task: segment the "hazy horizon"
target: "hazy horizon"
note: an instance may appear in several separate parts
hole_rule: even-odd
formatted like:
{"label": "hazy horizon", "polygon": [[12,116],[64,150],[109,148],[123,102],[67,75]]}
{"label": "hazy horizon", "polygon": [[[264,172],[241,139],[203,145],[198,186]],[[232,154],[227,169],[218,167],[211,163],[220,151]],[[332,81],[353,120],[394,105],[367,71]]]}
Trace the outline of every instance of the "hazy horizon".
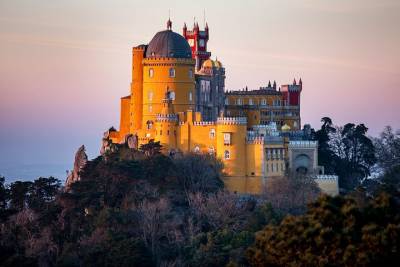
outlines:
{"label": "hazy horizon", "polygon": [[149,42],[156,32],[165,29],[170,9],[173,30],[181,34],[184,21],[191,28],[195,17],[203,29],[203,9],[210,29],[209,49],[212,53],[212,58],[218,57],[226,69],[226,90],[240,89],[246,86],[255,89],[275,80],[279,85],[291,83],[294,78],[303,80],[302,106],[301,111],[302,123],[308,123],[319,129],[321,117],[330,116],[336,124],[342,125],[347,122],[364,123],[370,130],[370,134],[375,136],[387,125],[400,129],[397,102],[400,98],[400,2],[395,0],[376,1],[368,0],[344,1],[292,1],[288,0],[272,1],[228,1],[203,1],[199,2],[177,1],[155,1],[150,5],[144,1],[108,1],[102,0],[36,1],[2,0],[0,4],[0,149],[0,175],[5,173],[11,164],[16,166],[11,173],[17,174],[26,165],[42,165],[72,166],[75,152],[80,145],[84,144],[91,159],[99,152],[103,132],[111,126],[119,127],[119,98],[128,94],[131,77],[131,47]]}

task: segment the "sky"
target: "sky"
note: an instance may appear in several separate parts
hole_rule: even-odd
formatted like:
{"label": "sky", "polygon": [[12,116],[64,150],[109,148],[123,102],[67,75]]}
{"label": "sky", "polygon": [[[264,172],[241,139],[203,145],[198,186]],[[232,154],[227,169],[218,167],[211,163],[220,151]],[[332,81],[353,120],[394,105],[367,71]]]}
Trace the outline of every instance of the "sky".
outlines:
{"label": "sky", "polygon": [[111,126],[119,126],[119,99],[129,93],[131,74],[131,48],[142,43],[148,43],[155,33],[166,28],[169,9],[174,31],[181,33],[184,21],[191,29],[194,19],[204,28],[204,13],[210,29],[209,51],[226,67],[226,89],[257,88],[275,79],[279,85],[291,83],[294,78],[303,80],[301,123],[309,123],[317,129],[320,125],[320,117],[329,116],[337,124],[342,125],[348,122],[363,123],[370,129],[369,133],[376,137],[386,124],[399,130],[400,70],[400,0],[308,0],[216,1],[204,0],[200,1],[72,0],[0,0],[0,174],[18,175],[28,166],[36,166],[31,175],[46,175],[44,166],[40,174],[38,166],[57,165],[65,173],[65,168],[71,168],[75,151],[84,143],[90,159],[98,155],[103,132]]}

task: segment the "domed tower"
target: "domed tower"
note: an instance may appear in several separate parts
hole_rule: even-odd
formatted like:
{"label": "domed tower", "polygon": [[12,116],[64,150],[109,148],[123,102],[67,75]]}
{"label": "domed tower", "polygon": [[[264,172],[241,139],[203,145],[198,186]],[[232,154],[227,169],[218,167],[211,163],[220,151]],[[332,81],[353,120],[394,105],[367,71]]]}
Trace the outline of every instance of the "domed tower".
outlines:
{"label": "domed tower", "polygon": [[195,109],[195,79],[194,75],[195,61],[192,57],[191,49],[188,43],[184,37],[172,31],[172,22],[168,21],[167,26],[167,30],[159,32],[154,36],[147,47],[143,63],[143,112],[142,125],[150,125],[157,120],[157,114],[160,114],[165,104],[165,96],[167,96],[173,110],[177,113]]}

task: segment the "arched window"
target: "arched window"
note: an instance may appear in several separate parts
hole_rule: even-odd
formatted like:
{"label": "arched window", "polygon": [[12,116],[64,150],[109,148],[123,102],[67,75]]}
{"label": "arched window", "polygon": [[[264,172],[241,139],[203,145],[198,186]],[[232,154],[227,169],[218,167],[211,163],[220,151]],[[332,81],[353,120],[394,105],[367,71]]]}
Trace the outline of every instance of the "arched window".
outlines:
{"label": "arched window", "polygon": [[189,101],[192,102],[193,98],[192,91],[189,91]]}
{"label": "arched window", "polygon": [[225,150],[224,155],[224,159],[226,160],[230,159],[230,151],[229,150]]}
{"label": "arched window", "polygon": [[174,91],[170,91],[168,95],[170,100],[175,100],[175,92]]}
{"label": "arched window", "polygon": [[150,91],[148,93],[148,101],[152,101],[153,99],[153,93],[154,92]]}
{"label": "arched window", "polygon": [[148,130],[152,129],[153,125],[153,121],[148,121],[146,122],[147,128]]}
{"label": "arched window", "polygon": [[212,155],[215,153],[215,150],[213,146],[210,146],[208,149],[209,154]]}
{"label": "arched window", "polygon": [[249,105],[253,105],[253,99],[250,98],[249,101]]}
{"label": "arched window", "polygon": [[151,68],[149,70],[149,76],[151,79],[154,75],[154,70],[155,69]]}
{"label": "arched window", "polygon": [[199,153],[200,151],[200,150],[199,146],[195,146],[194,149],[194,150],[195,153]]}
{"label": "arched window", "polygon": [[169,71],[169,77],[175,77],[175,69],[174,68],[170,68]]}

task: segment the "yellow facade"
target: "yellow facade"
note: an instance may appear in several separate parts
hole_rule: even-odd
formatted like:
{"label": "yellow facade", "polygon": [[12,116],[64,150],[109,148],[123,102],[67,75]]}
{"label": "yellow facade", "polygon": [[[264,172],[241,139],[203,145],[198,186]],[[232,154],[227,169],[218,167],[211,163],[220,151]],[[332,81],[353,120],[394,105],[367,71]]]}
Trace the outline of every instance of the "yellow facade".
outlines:
{"label": "yellow facade", "polygon": [[[121,143],[125,141],[127,135],[138,135],[138,146],[148,143],[150,140],[159,141],[165,154],[175,151],[186,152],[210,153],[223,161],[225,177],[224,181],[228,189],[235,192],[256,194],[261,193],[267,178],[283,176],[286,170],[287,150],[288,139],[283,138],[280,143],[266,143],[263,137],[251,138],[247,136],[249,127],[264,124],[267,119],[262,108],[253,108],[253,106],[264,106],[275,107],[271,110],[281,110],[282,96],[278,94],[262,95],[227,95],[227,105],[236,107],[227,109],[227,117],[222,116],[215,121],[203,121],[200,112],[195,112],[196,107],[195,78],[195,60],[190,57],[184,57],[182,49],[171,50],[169,46],[163,46],[159,49],[160,43],[155,43],[149,51],[151,44],[134,47],[132,51],[132,72],[131,95],[121,98],[120,131],[109,132],[109,136],[114,143]],[[294,125],[295,116],[292,121],[288,118],[282,120],[286,127],[298,129],[300,125]],[[170,35],[170,31],[160,32],[164,37]],[[170,40],[175,41],[177,37],[172,36]],[[165,56],[157,56],[161,52]],[[180,53],[181,57],[175,56]]]}
{"label": "yellow facade", "polygon": [[268,90],[259,94],[254,94],[254,91],[237,91],[233,93],[227,93],[225,102],[227,106],[227,114],[230,116],[246,116],[250,127],[261,124],[267,124],[272,121],[277,122],[279,130],[285,124],[293,130],[300,130],[300,111],[298,106],[283,106],[284,100],[283,95],[273,90]]}

